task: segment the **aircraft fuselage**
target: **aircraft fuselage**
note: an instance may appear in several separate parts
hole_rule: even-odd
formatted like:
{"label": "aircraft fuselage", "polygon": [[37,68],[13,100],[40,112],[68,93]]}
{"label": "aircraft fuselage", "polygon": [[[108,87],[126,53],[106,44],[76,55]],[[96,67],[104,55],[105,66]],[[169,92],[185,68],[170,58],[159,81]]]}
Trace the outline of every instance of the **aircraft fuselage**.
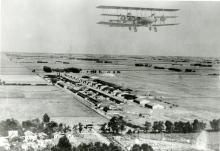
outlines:
{"label": "aircraft fuselage", "polygon": [[148,25],[153,23],[156,22],[156,19],[151,17],[144,17],[138,20],[138,22],[139,24]]}

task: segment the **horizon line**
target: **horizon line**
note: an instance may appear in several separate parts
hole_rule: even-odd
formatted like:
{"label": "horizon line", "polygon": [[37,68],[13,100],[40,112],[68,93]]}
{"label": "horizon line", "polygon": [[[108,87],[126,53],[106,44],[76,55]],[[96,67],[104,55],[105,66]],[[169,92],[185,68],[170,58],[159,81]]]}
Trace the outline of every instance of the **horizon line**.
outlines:
{"label": "horizon line", "polygon": [[163,57],[193,57],[208,58],[220,58],[220,56],[197,56],[181,55],[161,55],[153,54],[149,55],[145,54],[116,54],[100,53],[86,53],[80,52],[82,53],[77,53],[61,52],[43,52],[37,51],[39,52],[22,51],[18,52],[12,51],[1,51],[1,53],[26,53],[31,54],[31,53],[35,54],[33,53],[38,54],[69,54],[84,55],[108,55],[123,56],[148,56]]}

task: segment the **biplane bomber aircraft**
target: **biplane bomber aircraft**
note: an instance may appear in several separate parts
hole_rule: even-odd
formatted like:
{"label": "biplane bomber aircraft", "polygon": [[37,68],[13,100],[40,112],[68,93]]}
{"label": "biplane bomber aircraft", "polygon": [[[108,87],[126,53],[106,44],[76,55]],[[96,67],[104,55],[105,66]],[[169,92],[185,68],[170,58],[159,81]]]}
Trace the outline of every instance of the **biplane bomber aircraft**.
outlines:
{"label": "biplane bomber aircraft", "polygon": [[[148,27],[151,32],[153,28],[156,33],[157,31],[157,27],[162,26],[171,26],[180,24],[178,23],[173,22],[171,23],[166,23],[167,19],[175,19],[176,21],[177,16],[173,15],[174,16],[166,15],[163,14],[167,13],[173,13],[179,10],[180,9],[172,9],[156,8],[152,8],[132,7],[112,6],[105,6],[101,5],[96,7],[99,9],[103,9],[103,13],[105,11],[107,12],[100,15],[104,16],[104,21],[101,21],[97,23],[99,24],[108,25],[111,27],[126,27],[131,31],[133,27],[134,32],[137,32],[137,27]],[[109,20],[105,21],[107,17],[108,19]],[[116,11],[112,13],[111,12],[111,11]]]}

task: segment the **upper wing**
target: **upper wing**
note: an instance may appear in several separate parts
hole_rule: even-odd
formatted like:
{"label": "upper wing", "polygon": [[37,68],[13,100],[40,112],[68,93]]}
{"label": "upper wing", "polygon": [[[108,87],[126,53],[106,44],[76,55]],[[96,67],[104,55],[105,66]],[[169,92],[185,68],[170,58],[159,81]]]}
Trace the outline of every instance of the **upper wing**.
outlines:
{"label": "upper wing", "polygon": [[157,8],[149,8],[135,7],[129,7],[115,6],[109,6],[99,5],[101,6],[97,6],[97,8],[106,9],[119,9],[134,10],[141,10],[156,11],[177,11],[180,9],[171,9]]}
{"label": "upper wing", "polygon": [[[112,16],[119,17],[123,15],[121,14],[100,14],[103,16]],[[162,18],[160,17],[169,18],[176,18],[179,16],[154,16],[157,18]],[[142,16],[139,16],[129,15],[129,17],[137,17],[142,18]],[[143,16],[143,18],[144,18],[144,17]]]}
{"label": "upper wing", "polygon": [[[101,21],[96,24],[110,25],[108,26],[119,27],[128,27],[133,26],[133,23],[120,23],[119,20],[113,20],[117,22],[109,22]],[[136,26],[143,26],[141,24],[137,24]]]}
{"label": "upper wing", "polygon": [[152,26],[166,26],[179,25],[179,23],[172,23],[168,24],[152,24]]}

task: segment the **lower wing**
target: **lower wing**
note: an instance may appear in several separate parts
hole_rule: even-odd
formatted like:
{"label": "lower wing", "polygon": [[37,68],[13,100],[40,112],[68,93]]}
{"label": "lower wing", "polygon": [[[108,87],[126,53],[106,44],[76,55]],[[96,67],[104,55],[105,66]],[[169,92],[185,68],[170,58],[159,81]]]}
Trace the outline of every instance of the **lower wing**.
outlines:
{"label": "lower wing", "polygon": [[168,24],[152,24],[152,26],[168,26],[179,25],[179,23],[172,23]]}
{"label": "lower wing", "polygon": [[[135,25],[132,23],[127,23],[113,22],[107,22],[101,21],[96,24],[99,24],[108,25],[114,27],[130,27]],[[136,24],[136,26],[142,26],[144,25],[139,24]]]}

